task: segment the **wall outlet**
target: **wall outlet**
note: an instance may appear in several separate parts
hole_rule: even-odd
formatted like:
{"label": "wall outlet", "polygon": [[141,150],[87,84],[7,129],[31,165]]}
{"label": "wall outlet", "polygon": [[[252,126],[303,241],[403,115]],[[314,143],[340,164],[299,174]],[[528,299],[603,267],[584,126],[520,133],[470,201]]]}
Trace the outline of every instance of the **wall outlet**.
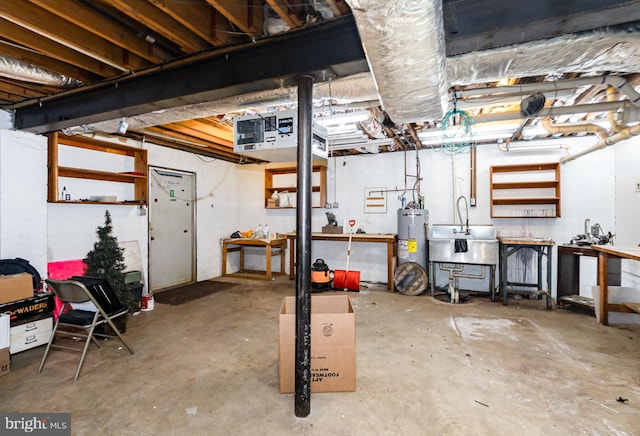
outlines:
{"label": "wall outlet", "polygon": [[332,207],[331,203],[326,203],[325,205],[325,209],[331,209]]}
{"label": "wall outlet", "polygon": [[333,208],[338,208],[338,202],[335,202],[332,204]]}
{"label": "wall outlet", "polygon": [[640,180],[639,180],[635,182],[635,192],[640,192]]}

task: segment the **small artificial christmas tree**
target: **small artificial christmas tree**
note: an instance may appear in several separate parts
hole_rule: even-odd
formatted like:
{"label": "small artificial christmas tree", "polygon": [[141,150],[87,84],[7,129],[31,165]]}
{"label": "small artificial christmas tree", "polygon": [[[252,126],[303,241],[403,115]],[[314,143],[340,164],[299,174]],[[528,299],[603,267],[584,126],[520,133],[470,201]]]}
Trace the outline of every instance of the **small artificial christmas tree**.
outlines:
{"label": "small artificial christmas tree", "polygon": [[88,252],[84,261],[87,266],[86,275],[105,279],[111,287],[122,304],[130,308],[134,307],[135,302],[125,283],[125,275],[123,271],[125,267],[123,252],[125,250],[118,245],[117,238],[112,235],[112,222],[110,214],[108,210],[105,211],[105,222],[104,226],[98,226],[97,230],[98,240],[94,245],[92,250]]}

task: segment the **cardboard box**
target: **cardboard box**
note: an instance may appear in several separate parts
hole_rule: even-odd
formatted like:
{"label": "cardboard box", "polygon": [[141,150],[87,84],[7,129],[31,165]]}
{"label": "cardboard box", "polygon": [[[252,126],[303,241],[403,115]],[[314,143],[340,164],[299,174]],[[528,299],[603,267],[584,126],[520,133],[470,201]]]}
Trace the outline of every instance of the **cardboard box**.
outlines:
{"label": "cardboard box", "polygon": [[3,376],[9,374],[10,370],[10,355],[9,348],[2,348],[4,349],[0,349],[0,376]]}
{"label": "cardboard box", "polygon": [[[348,296],[340,295],[328,295],[324,296],[311,296],[311,392],[343,392],[356,390],[355,314]],[[295,389],[295,361],[296,297],[285,297],[280,310],[279,319],[279,393],[293,393]]]}
{"label": "cardboard box", "polygon": [[33,276],[28,273],[25,272],[17,274],[5,275],[0,276],[0,304],[7,303],[31,297],[34,295],[33,280]]}
{"label": "cardboard box", "polygon": [[322,227],[322,233],[329,234],[342,234],[343,232],[343,227],[341,226],[332,226],[328,225]]}
{"label": "cardboard box", "polygon": [[0,313],[6,313],[10,315],[10,323],[13,325],[23,320],[39,315],[53,312],[55,307],[55,303],[52,292],[34,296],[30,298],[20,300],[4,304],[0,304]]}

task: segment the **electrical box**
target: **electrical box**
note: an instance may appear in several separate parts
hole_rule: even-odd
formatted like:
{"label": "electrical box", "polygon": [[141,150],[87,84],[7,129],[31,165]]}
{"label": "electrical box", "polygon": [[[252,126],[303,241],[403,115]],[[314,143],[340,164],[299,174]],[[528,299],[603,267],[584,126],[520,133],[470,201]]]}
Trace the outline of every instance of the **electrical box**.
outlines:
{"label": "electrical box", "polygon": [[[234,118],[234,152],[262,160],[275,162],[296,161],[297,154],[298,128],[298,110],[286,110],[275,112],[243,116]],[[313,159],[318,157],[326,159],[328,155],[328,147],[327,132],[325,127],[313,122],[312,127],[312,149]]]}

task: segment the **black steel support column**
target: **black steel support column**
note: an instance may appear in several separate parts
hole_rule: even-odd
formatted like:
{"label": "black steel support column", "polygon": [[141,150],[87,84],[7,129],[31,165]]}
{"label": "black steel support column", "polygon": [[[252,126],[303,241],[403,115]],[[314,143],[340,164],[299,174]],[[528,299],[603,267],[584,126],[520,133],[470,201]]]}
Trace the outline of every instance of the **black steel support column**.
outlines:
{"label": "black steel support column", "polygon": [[311,380],[310,364],[311,352],[311,297],[310,292],[311,278],[311,204],[312,188],[311,184],[312,168],[311,146],[312,130],[312,100],[313,80],[312,76],[303,76],[298,79],[298,127],[297,174],[296,269],[296,351],[295,374],[295,416],[300,417],[306,417],[310,414]]}

